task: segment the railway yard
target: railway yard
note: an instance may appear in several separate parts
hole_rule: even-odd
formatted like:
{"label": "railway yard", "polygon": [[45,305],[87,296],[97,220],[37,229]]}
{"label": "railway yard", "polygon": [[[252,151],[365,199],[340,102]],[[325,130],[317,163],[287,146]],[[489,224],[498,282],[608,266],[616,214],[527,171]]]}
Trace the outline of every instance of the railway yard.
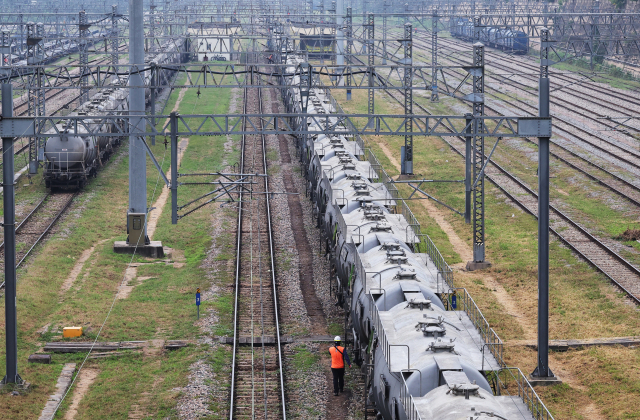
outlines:
{"label": "railway yard", "polygon": [[[113,5],[91,1],[65,0],[54,7],[33,0],[0,3],[0,54],[3,238],[0,242],[0,343],[0,419],[192,419],[561,420],[640,419],[640,48],[640,14],[635,3],[583,0],[561,2],[436,0],[410,2],[334,0],[115,0]],[[336,367],[328,348],[344,346],[344,390],[334,389]]]}

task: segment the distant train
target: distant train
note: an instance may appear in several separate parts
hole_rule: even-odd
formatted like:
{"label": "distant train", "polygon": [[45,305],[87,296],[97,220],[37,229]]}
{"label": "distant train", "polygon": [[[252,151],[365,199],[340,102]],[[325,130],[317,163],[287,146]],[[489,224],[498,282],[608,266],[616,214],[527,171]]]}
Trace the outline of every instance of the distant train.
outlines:
{"label": "distant train", "polygon": [[[483,43],[487,46],[496,48],[516,54],[523,55],[528,53],[529,45],[529,36],[525,33],[521,31],[515,31],[510,29],[494,27],[484,27],[480,33],[480,37],[479,41]],[[450,32],[453,37],[472,42],[475,41],[474,34],[474,29],[473,22],[462,18],[458,18],[450,20]]]}

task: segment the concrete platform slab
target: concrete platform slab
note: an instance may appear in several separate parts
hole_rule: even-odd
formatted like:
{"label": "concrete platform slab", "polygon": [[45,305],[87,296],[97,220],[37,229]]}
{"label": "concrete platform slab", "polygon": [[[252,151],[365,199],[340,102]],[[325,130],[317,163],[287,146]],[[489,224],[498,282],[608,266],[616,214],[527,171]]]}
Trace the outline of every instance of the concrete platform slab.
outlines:
{"label": "concrete platform slab", "polygon": [[492,266],[490,262],[477,262],[469,261],[466,266],[466,270],[469,271],[474,271],[486,269]]}
{"label": "concrete platform slab", "polygon": [[535,377],[531,375],[529,375],[528,379],[529,383],[533,386],[540,386],[557,385],[562,384],[562,382],[557,376],[547,377]]}
{"label": "concrete platform slab", "polygon": [[165,254],[163,248],[161,241],[151,241],[149,245],[140,245],[136,246],[127,244],[126,241],[115,241],[113,249],[115,253],[124,254],[137,254],[141,256],[152,258],[163,258]]}

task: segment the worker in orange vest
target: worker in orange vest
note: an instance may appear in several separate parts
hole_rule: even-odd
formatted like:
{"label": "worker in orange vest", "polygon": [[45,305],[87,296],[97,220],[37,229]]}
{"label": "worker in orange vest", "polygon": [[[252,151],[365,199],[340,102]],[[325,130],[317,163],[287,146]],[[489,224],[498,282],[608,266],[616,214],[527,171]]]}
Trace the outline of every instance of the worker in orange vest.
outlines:
{"label": "worker in orange vest", "polygon": [[344,347],[340,346],[341,340],[341,336],[336,336],[334,339],[334,346],[329,348],[329,351],[331,355],[331,369],[333,376],[334,395],[337,396],[339,391],[342,394],[344,387],[345,359],[351,369],[351,361]]}

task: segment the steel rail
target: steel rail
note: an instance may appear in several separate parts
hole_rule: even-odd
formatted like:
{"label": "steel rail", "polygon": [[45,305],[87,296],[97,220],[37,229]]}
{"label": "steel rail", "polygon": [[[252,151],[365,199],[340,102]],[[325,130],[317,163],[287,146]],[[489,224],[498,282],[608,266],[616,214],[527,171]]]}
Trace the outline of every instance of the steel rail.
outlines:
{"label": "steel rail", "polygon": [[[580,81],[570,74],[563,73],[561,74],[554,74],[554,78],[558,79],[562,79],[569,82],[578,82],[583,86],[590,86],[594,91],[605,94],[610,97],[616,98],[640,105],[640,101],[634,96],[619,92],[605,90],[595,82]],[[509,56],[504,56],[498,55],[494,50],[486,50],[484,54],[496,56],[502,62],[506,61],[511,62],[515,65],[521,67],[527,67],[531,69],[537,74],[540,68],[534,64],[529,63],[525,61],[518,61]],[[439,38],[439,41],[457,46],[465,45],[453,37],[451,38]],[[429,45],[430,41],[429,37],[432,30],[425,28],[425,32],[428,36],[422,36],[418,35],[414,38],[422,41]],[[586,92],[582,92],[572,87],[571,89],[582,95],[590,96],[602,100]],[[611,81],[613,79],[604,75],[598,74],[598,77]],[[529,74],[520,74],[521,77],[532,76]],[[530,38],[537,44],[538,39]],[[446,28],[443,32],[450,32]],[[536,78],[535,82],[538,83]],[[616,106],[617,104],[612,104]]]}
{"label": "steel rail", "polygon": [[[32,245],[28,251],[27,251],[16,265],[16,268],[21,267],[20,266],[36,247],[47,234],[68,208],[78,194],[77,192],[72,194],[65,204],[58,212],[51,222],[49,224],[43,231]],[[20,227],[22,227],[25,223],[41,206],[48,197],[53,196],[50,192],[29,214],[20,224],[16,229],[16,233]],[[5,280],[0,285],[0,289],[3,289],[5,285]],[[4,242],[0,245],[0,249],[4,249]]]}
{"label": "steel rail", "polygon": [[[599,98],[594,95],[574,89],[566,89],[573,91],[572,95],[582,100],[588,101],[594,99],[607,103],[609,105],[600,104],[601,107],[616,111],[622,108],[634,114],[637,112],[623,105],[617,104],[602,98]],[[440,43],[444,46],[438,49],[448,49],[455,52],[464,52],[464,50],[453,49],[464,45],[454,40],[446,38],[442,38]],[[487,53],[499,58],[501,62],[505,61],[514,63],[516,65],[529,67],[538,71],[538,67],[525,62],[518,62],[512,59],[507,56],[503,57],[498,55],[494,52]],[[487,76],[506,80],[506,82],[502,82],[513,86],[518,85],[525,88],[530,89],[534,88],[523,83],[512,80],[500,74],[495,74],[491,75],[487,74]],[[594,113],[586,107],[571,103],[570,101],[556,97],[552,101],[566,103],[583,111]],[[640,106],[640,102],[631,97],[624,97],[623,94],[617,95],[612,94],[608,95],[636,104]],[[425,48],[430,51],[429,39],[424,37],[416,36],[413,41],[417,46],[419,41],[425,42]],[[556,75],[557,78],[575,82],[575,80],[567,79],[572,76],[560,75]],[[619,124],[636,131],[640,131],[640,128],[621,123]],[[527,74],[514,74],[529,80],[531,75]],[[463,61],[447,55],[445,58],[452,60]],[[581,112],[575,111],[586,118],[594,119]],[[612,127],[602,122],[599,123],[612,129]],[[623,134],[633,139],[632,135],[625,133],[621,133]],[[605,93],[604,91],[594,88],[598,92]],[[616,148],[615,143],[609,143]],[[564,121],[565,123],[573,125],[570,122]],[[593,134],[587,132],[588,134],[593,136]],[[568,86],[561,86],[565,88]],[[532,81],[537,82],[537,80]]]}
{"label": "steel rail", "polygon": [[[230,408],[229,415],[229,419],[233,420],[234,409],[235,391],[236,373],[235,369],[236,365],[236,358],[238,343],[238,318],[239,296],[240,272],[242,233],[242,219],[244,203],[242,190],[239,190],[238,203],[237,235],[236,250],[235,288],[234,307],[234,327],[231,380]],[[243,134],[241,142],[240,163],[240,172],[244,174],[244,156],[246,141],[246,135]],[[244,113],[246,114],[247,108],[247,89],[244,89],[243,100]]]}
{"label": "steel rail", "polygon": [[[47,193],[42,199],[31,211],[18,225],[16,228],[15,232],[18,233],[21,228],[42,205],[46,199],[50,196],[51,196],[51,193]],[[4,240],[0,245],[0,250],[4,249]]]}
{"label": "steel rail", "polygon": [[[282,357],[279,323],[278,302],[277,286],[275,272],[275,255],[273,241],[273,237],[270,206],[269,189],[268,177],[264,177],[265,187],[266,207],[270,254],[271,276],[273,290],[274,310],[276,333],[276,340],[278,355],[280,383],[281,387],[282,419],[286,420],[286,407],[284,389],[284,381]],[[267,173],[266,146],[266,135],[261,135],[262,143],[264,172]],[[260,113],[262,113],[262,89],[259,89],[259,95]]]}
{"label": "steel rail", "polygon": [[[238,231],[236,247],[236,268],[234,314],[234,337],[232,365],[232,372],[230,406],[229,418],[233,420],[235,406],[237,375],[236,368],[239,334],[240,283],[241,277],[241,264],[243,217],[246,210],[243,206],[244,200],[242,198],[244,194],[252,194],[239,191],[238,216]],[[273,236],[272,221],[270,206],[268,177],[263,177],[265,182],[265,198],[266,222],[269,241],[270,267],[271,284],[273,295],[276,341],[278,356],[278,365],[280,388],[280,396],[283,420],[286,420],[286,405],[284,391],[284,379],[279,322],[277,285],[275,274],[275,254]],[[263,360],[263,380],[266,381],[266,367],[264,351],[265,346],[264,319],[262,280],[260,283]],[[243,134],[241,149],[240,172],[245,173],[246,158],[245,153],[247,145],[247,137]],[[261,134],[262,152],[262,162],[265,174],[267,170],[266,145],[266,136]],[[244,89],[244,109],[246,114],[248,102],[248,88]],[[258,88],[258,95],[259,113],[262,113],[262,91]],[[268,398],[264,396],[265,406]],[[258,258],[261,265],[261,258],[259,254]],[[263,393],[267,391],[264,385]]]}
{"label": "steel rail", "polygon": [[76,196],[77,196],[78,192],[72,194],[61,210],[60,210],[51,222],[45,229],[41,235],[37,238],[35,242],[27,252],[18,263],[15,267],[19,267],[22,263],[30,254],[33,250],[50,230],[53,226],[59,219],[64,213],[71,204]]}

